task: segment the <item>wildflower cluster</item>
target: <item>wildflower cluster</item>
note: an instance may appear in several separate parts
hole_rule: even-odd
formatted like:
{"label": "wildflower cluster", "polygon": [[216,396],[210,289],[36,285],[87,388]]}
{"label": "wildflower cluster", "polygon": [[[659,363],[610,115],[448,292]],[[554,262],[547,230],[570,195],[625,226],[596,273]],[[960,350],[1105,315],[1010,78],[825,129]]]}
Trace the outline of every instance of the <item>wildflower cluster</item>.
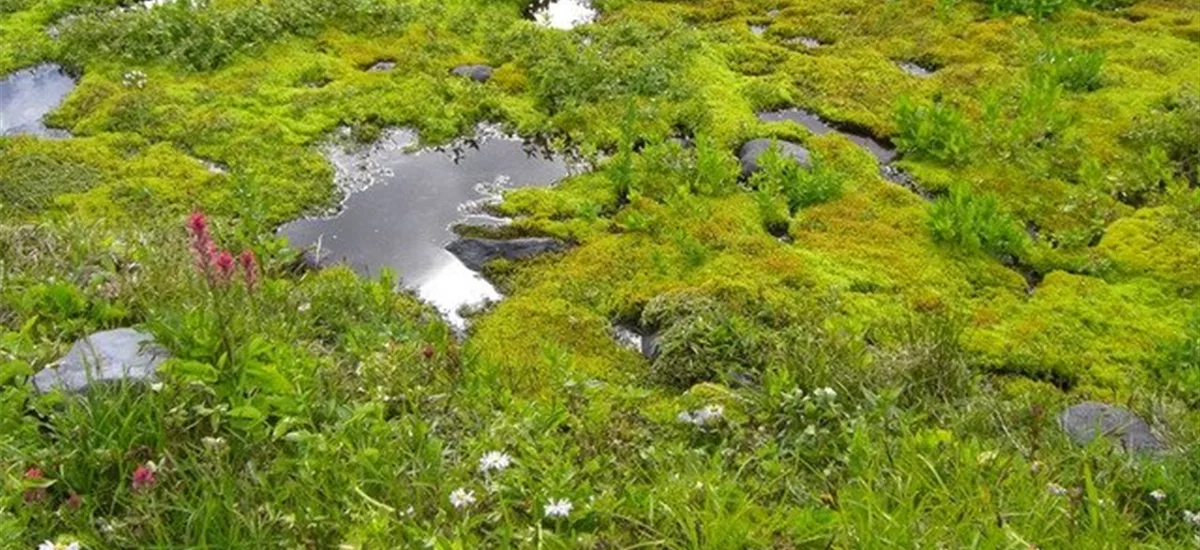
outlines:
{"label": "wildflower cluster", "polygon": [[51,541],[45,541],[38,545],[37,550],[81,550],[81,546],[79,542],[72,542],[65,544],[57,544]]}
{"label": "wildflower cluster", "polygon": [[191,248],[195,257],[197,270],[204,275],[209,284],[215,287],[226,287],[231,281],[235,271],[239,266],[247,289],[253,292],[259,283],[259,271],[257,259],[251,250],[245,250],[235,259],[231,252],[217,248],[211,235],[206,216],[198,211],[189,217],[188,228],[191,239]]}
{"label": "wildflower cluster", "polygon": [[[503,472],[513,464],[513,456],[501,451],[489,451],[480,456],[478,468],[479,472],[485,476],[495,473]],[[551,498],[543,506],[543,513],[546,518],[567,518],[575,505],[567,498]],[[455,509],[464,510],[474,505],[477,501],[476,491],[460,487],[452,491],[448,497],[450,503]],[[489,485],[489,492],[495,492],[494,485]]]}
{"label": "wildflower cluster", "polygon": [[135,70],[124,73],[123,82],[124,87],[142,89],[146,86],[147,80],[147,75],[142,71],[138,70]]}

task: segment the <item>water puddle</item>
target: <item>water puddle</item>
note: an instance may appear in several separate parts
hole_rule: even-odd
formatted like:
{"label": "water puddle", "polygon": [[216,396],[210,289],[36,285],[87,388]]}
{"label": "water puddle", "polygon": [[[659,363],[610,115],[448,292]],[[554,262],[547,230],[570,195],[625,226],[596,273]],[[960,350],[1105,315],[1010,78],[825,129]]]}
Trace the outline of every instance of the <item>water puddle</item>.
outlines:
{"label": "water puddle", "polygon": [[810,49],[815,49],[824,45],[822,42],[815,38],[804,36],[791,38],[786,40],[785,43],[789,45],[798,45]]}
{"label": "water puddle", "polygon": [[318,260],[343,261],[361,273],[375,276],[385,267],[394,268],[408,287],[439,309],[456,328],[466,325],[459,311],[463,306],[478,306],[501,297],[494,287],[444,248],[455,236],[450,228],[457,223],[496,224],[504,222],[486,214],[481,206],[498,199],[502,190],[526,186],[548,186],[573,173],[578,166],[567,159],[488,127],[482,127],[476,137],[445,148],[412,150],[419,140],[413,130],[390,130],[377,145],[351,152],[342,147],[331,147],[325,152],[336,170],[338,187],[347,195],[339,212],[329,217],[297,220],[280,228],[295,248],[315,248]]}
{"label": "water puddle", "polygon": [[16,72],[0,80],[0,135],[14,135],[23,134],[54,138],[64,138],[70,135],[65,131],[46,127],[43,121],[45,115],[59,106],[76,85],[75,81],[63,71],[60,66],[46,64]]}
{"label": "water puddle", "polygon": [[526,16],[544,27],[563,30],[570,30],[577,26],[592,23],[599,15],[588,0],[534,0],[525,9]]}
{"label": "water puddle", "polygon": [[935,71],[912,62],[905,61],[901,61],[896,63],[901,70],[911,75],[922,78],[932,77]]}
{"label": "water puddle", "polygon": [[839,133],[867,150],[883,164],[887,164],[893,161],[897,155],[895,150],[889,146],[870,136],[864,134],[841,130],[812,113],[799,109],[786,109],[777,111],[759,113],[758,118],[764,121],[773,122],[789,120],[797,123],[817,135],[832,133]]}

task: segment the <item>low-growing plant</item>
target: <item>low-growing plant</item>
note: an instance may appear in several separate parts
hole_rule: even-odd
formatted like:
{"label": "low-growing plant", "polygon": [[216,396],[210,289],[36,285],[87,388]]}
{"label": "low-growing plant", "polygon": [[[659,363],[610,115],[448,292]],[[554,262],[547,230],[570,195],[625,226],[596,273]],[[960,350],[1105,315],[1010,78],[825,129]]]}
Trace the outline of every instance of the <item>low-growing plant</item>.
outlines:
{"label": "low-growing plant", "polygon": [[1101,72],[1105,59],[1105,53],[1100,50],[1087,50],[1079,47],[1047,45],[1037,56],[1030,68],[1035,78],[1043,77],[1048,78],[1072,92],[1089,92],[1103,87]]}
{"label": "low-growing plant", "polygon": [[949,165],[963,165],[969,163],[973,139],[971,129],[962,113],[956,108],[942,101],[936,101],[924,104],[917,104],[907,98],[902,98],[897,106],[895,115],[898,131],[894,141],[899,148],[905,155],[934,161]]}
{"label": "low-growing plant", "polygon": [[934,239],[940,242],[950,244],[972,253],[984,252],[1003,259],[1017,258],[1024,253],[1028,245],[1028,236],[1017,222],[1001,208],[995,196],[972,192],[962,185],[952,189],[947,196],[938,199],[931,205],[929,226]]}

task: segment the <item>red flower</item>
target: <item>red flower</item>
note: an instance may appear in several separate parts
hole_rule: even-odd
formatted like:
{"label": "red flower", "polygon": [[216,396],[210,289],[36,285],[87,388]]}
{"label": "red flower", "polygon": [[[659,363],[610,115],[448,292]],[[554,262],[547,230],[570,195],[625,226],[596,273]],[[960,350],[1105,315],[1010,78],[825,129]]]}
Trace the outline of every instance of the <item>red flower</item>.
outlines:
{"label": "red flower", "polygon": [[426,360],[432,359],[436,351],[433,345],[428,343],[424,345],[424,346],[422,351],[423,355]]}
{"label": "red flower", "polygon": [[218,252],[213,262],[216,269],[215,278],[215,282],[223,285],[228,283],[231,279],[235,266],[233,255],[227,251],[222,250]]}
{"label": "red flower", "polygon": [[71,510],[78,510],[82,507],[83,501],[82,497],[77,493],[71,492],[68,497],[65,503],[66,507]]}
{"label": "red flower", "polygon": [[157,482],[155,475],[155,468],[153,464],[148,462],[147,464],[138,466],[133,473],[132,482],[132,487],[134,491],[140,491],[147,490],[153,487]]}
{"label": "red flower", "polygon": [[[41,486],[36,486],[25,490],[23,496],[25,503],[32,503],[39,502],[45,499],[47,494],[46,488]],[[25,472],[24,476],[27,481],[33,483],[38,483],[44,480],[44,476],[43,471],[36,467],[31,467]]]}
{"label": "red flower", "polygon": [[255,255],[252,250],[247,249],[242,252],[238,258],[244,275],[247,288],[252,291],[256,288],[258,281],[258,263]]}
{"label": "red flower", "polygon": [[191,247],[196,255],[197,269],[208,276],[209,268],[212,262],[215,247],[210,234],[206,217],[202,212],[197,211],[189,217],[188,228],[191,238]]}

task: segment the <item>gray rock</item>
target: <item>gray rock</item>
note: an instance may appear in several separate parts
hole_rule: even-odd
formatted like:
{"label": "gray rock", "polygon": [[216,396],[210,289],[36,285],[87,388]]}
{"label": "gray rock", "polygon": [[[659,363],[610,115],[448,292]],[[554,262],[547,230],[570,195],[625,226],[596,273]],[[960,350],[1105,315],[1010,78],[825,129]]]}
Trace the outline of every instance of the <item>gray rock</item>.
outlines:
{"label": "gray rock", "polygon": [[131,328],[123,328],[93,334],[74,343],[66,355],[59,362],[40,371],[33,378],[33,385],[38,392],[45,393],[57,388],[70,392],[80,392],[86,390],[91,384],[124,381],[154,381],[157,367],[169,357],[169,352],[155,343],[151,335]]}
{"label": "gray rock", "polygon": [[1064,410],[1059,417],[1059,424],[1073,442],[1078,445],[1087,445],[1097,437],[1102,436],[1114,439],[1127,451],[1140,452],[1158,452],[1166,449],[1163,441],[1155,435],[1148,424],[1134,413],[1124,408],[1097,402],[1084,402]]}
{"label": "gray rock", "polygon": [[802,166],[811,167],[811,153],[801,145],[786,141],[760,138],[748,141],[740,149],[739,156],[742,166],[742,177],[748,177],[760,169],[759,158],[773,145],[779,148],[780,153],[785,157],[789,157],[795,160]]}
{"label": "gray rock", "polygon": [[368,68],[368,72],[387,72],[392,70],[396,67],[396,63],[392,61],[380,61]]}
{"label": "gray rock", "polygon": [[474,81],[482,83],[488,81],[492,76],[494,70],[491,66],[479,64],[473,65],[463,65],[455,67],[451,70],[451,74],[462,77],[469,78]]}
{"label": "gray rock", "polygon": [[550,238],[529,238],[506,240],[500,240],[473,238],[462,238],[451,243],[445,248],[457,257],[469,268],[475,271],[481,271],[488,262],[498,259],[519,260],[531,258],[542,254],[566,250],[568,246],[565,242]]}

